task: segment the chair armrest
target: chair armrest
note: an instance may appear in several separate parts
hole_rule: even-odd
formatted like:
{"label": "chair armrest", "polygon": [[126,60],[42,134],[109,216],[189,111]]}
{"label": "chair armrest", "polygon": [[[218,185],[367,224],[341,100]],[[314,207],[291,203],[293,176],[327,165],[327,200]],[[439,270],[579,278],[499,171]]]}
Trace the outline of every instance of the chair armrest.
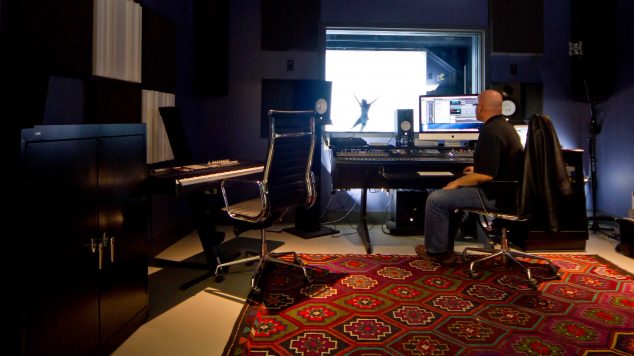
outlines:
{"label": "chair armrest", "polygon": [[[232,178],[221,181],[221,189],[225,205],[225,209],[231,218],[252,222],[258,222],[263,219],[268,208],[268,201],[266,188],[262,181],[251,179]],[[244,212],[246,206],[249,212]]]}
{"label": "chair armrest", "polygon": [[[506,212],[510,214],[517,214],[517,201],[519,182],[517,181],[512,181],[492,180],[490,181],[482,182],[476,185],[482,206],[482,210],[487,214],[494,212]],[[486,201],[491,199],[495,199],[496,203],[495,208],[487,207]]]}

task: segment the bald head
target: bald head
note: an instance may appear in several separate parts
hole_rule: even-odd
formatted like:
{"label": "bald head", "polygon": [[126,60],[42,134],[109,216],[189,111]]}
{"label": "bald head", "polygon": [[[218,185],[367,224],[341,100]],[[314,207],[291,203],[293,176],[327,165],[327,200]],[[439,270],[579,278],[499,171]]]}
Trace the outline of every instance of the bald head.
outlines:
{"label": "bald head", "polygon": [[502,113],[502,105],[503,97],[499,92],[495,90],[490,89],[484,91],[479,94],[478,99],[478,106],[476,112],[478,120],[485,122],[491,117]]}

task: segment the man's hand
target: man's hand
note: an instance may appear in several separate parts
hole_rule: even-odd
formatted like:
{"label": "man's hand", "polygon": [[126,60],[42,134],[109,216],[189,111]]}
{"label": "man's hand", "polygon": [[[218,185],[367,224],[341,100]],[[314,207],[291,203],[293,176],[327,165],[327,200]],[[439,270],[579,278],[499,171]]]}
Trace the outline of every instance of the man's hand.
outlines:
{"label": "man's hand", "polygon": [[[493,178],[492,176],[484,175],[485,174],[475,173],[471,168],[471,172],[468,174],[463,175],[463,176],[448,183],[443,189],[447,189],[446,190],[459,188],[460,186],[464,186],[475,185],[479,183],[492,180]],[[466,171],[469,167],[465,168]]]}
{"label": "man's hand", "polygon": [[474,169],[474,166],[468,166],[464,168],[463,171],[464,174],[468,174],[473,173]]}
{"label": "man's hand", "polygon": [[459,184],[458,180],[454,180],[450,182],[447,185],[441,189],[446,190],[456,189],[460,187],[460,182]]}

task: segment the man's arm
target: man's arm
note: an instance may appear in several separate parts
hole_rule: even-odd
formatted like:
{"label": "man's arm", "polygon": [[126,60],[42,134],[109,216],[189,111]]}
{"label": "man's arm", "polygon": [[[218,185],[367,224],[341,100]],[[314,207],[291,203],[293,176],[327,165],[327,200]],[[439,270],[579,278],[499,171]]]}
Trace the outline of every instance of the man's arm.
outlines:
{"label": "man's arm", "polygon": [[489,181],[493,179],[493,177],[488,175],[477,173],[472,172],[464,175],[463,176],[448,183],[443,189],[455,189],[461,186],[475,185],[479,183]]}

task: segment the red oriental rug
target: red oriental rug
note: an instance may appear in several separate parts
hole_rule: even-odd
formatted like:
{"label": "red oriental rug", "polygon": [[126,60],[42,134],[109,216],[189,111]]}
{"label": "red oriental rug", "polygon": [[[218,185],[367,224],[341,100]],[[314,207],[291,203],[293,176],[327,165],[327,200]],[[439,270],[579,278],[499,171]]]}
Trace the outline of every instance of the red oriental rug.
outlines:
{"label": "red oriental rug", "polygon": [[495,266],[481,266],[479,279],[471,279],[465,263],[445,266],[419,259],[415,256],[381,255],[319,255],[301,254],[301,258],[308,264],[314,279],[309,285],[305,282],[299,269],[273,264],[259,282],[264,291],[258,299],[249,298],[237,321],[225,350],[224,355],[502,355],[516,354],[537,355],[634,355],[634,283],[631,275],[599,257],[592,255],[546,255],[561,268],[561,280],[542,280],[548,271],[538,267],[533,275],[539,280],[538,290],[532,289],[518,268]]}

